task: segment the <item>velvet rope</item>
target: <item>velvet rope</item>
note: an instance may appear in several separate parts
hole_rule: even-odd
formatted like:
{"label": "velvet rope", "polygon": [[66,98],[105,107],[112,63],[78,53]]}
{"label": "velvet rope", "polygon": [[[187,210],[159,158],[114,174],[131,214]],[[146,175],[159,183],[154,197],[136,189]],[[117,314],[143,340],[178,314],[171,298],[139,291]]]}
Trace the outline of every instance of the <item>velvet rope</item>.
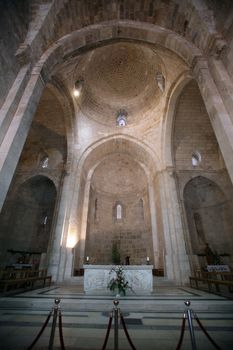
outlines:
{"label": "velvet rope", "polygon": [[133,350],[137,350],[136,349],[132,342],[128,332],[126,326],[124,319],[121,313],[120,312],[120,317],[123,328],[128,341],[130,345]]}
{"label": "velvet rope", "polygon": [[27,350],[31,350],[37,342],[42,334],[47,325],[49,321],[53,311],[50,311],[50,312],[41,329],[35,339],[32,343],[27,349]]}
{"label": "velvet rope", "polygon": [[59,310],[59,334],[61,349],[64,350],[65,350],[64,340],[63,336],[62,323],[62,317],[61,310]]}
{"label": "velvet rope", "polygon": [[221,349],[215,342],[211,337],[206,330],[197,316],[197,315],[194,314],[194,316],[197,322],[201,329],[204,333],[208,339],[209,339],[212,344],[216,349],[221,350]]}
{"label": "velvet rope", "polygon": [[185,324],[186,320],[185,313],[182,320],[182,322],[181,331],[179,340],[177,345],[176,350],[179,350],[181,347],[183,340],[184,333],[185,329]]}
{"label": "velvet rope", "polygon": [[109,321],[107,330],[103,346],[102,345],[102,350],[105,350],[108,340],[111,328],[113,316],[112,313],[109,318]]}

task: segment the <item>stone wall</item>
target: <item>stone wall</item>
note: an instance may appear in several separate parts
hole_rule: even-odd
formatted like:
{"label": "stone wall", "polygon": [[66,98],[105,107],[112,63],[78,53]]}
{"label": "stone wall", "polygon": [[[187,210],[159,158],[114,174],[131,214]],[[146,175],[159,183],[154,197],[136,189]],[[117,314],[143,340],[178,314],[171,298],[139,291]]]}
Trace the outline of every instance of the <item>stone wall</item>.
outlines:
{"label": "stone wall", "polygon": [[[90,257],[90,262],[97,264],[112,264],[112,250],[113,244],[116,244],[120,254],[120,262],[124,265],[126,256],[130,256],[130,264],[145,264],[147,255],[153,264],[152,253],[152,241],[148,197],[147,193],[137,193],[125,196],[119,195],[112,195],[99,193],[92,189],[90,196],[86,248],[85,255]],[[116,208],[116,203],[121,203],[122,207],[122,219],[117,219]]]}
{"label": "stone wall", "polygon": [[53,218],[56,199],[56,190],[54,185],[51,180],[43,176],[36,176],[27,181],[17,188],[13,184],[10,189],[8,197],[4,204],[3,208],[0,215],[0,221],[1,225],[0,232],[1,247],[0,254],[0,263],[3,267],[12,263],[16,263],[20,259],[26,259],[25,263],[32,263],[32,257],[25,253],[30,252],[39,253],[36,257],[39,263],[40,254],[47,252]]}
{"label": "stone wall", "polygon": [[193,80],[184,89],[179,99],[176,110],[176,114],[174,124],[174,157],[177,170],[185,169],[186,170],[193,170],[194,168],[192,164],[192,155],[197,151],[201,157],[201,161],[197,168],[206,171],[215,169],[216,170],[221,167],[219,147],[208,115],[197,85]]}
{"label": "stone wall", "polygon": [[1,51],[0,60],[0,108],[3,103],[7,93],[12,84],[13,83],[19,68],[19,65],[16,58],[16,53],[18,49],[20,44],[23,42],[27,32],[29,23],[29,0],[20,1],[16,0],[12,0],[10,1],[0,1],[0,11],[1,15],[0,28],[1,37],[0,44],[0,53]]}
{"label": "stone wall", "polygon": [[[66,132],[63,111],[60,103],[53,93],[47,88],[45,88],[39,104],[19,161],[0,216],[0,238],[1,242],[0,251],[0,264],[4,265],[17,262],[21,254],[10,254],[8,250],[26,251],[46,253],[48,249],[54,222],[53,221],[56,216],[56,212],[55,208],[56,204],[57,194],[60,190],[61,181],[67,154],[66,147]],[[35,258],[39,259],[40,255]]]}
{"label": "stone wall", "polygon": [[[209,243],[212,249],[219,254],[232,254],[233,250],[232,241],[232,237],[233,221],[230,214],[232,212],[233,204],[232,200],[233,188],[224,164],[213,129],[197,86],[195,82],[190,82],[184,89],[179,99],[176,109],[173,140],[174,144],[174,156],[178,188],[180,199],[185,215],[187,242],[191,242],[191,249],[190,254],[195,254],[200,255],[205,253],[205,244]],[[192,157],[197,152],[200,156],[199,161],[192,163]],[[229,259],[225,257],[222,262],[230,263]],[[199,258],[202,265],[206,263],[205,259]]]}

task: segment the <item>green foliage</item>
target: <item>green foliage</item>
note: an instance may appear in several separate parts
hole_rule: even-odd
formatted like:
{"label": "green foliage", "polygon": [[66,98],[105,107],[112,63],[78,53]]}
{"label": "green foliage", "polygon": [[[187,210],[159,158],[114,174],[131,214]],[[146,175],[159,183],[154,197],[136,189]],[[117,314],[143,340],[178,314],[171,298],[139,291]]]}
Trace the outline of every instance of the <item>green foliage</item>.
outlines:
{"label": "green foliage", "polygon": [[128,281],[126,280],[122,266],[117,266],[119,267],[112,268],[109,274],[114,274],[114,278],[113,276],[107,286],[111,291],[113,291],[117,290],[119,294],[123,294],[124,296],[126,293],[126,291],[129,287],[130,289],[132,288],[128,285]]}
{"label": "green foliage", "polygon": [[118,248],[117,243],[114,242],[112,246],[112,263],[118,265],[120,264],[120,253]]}

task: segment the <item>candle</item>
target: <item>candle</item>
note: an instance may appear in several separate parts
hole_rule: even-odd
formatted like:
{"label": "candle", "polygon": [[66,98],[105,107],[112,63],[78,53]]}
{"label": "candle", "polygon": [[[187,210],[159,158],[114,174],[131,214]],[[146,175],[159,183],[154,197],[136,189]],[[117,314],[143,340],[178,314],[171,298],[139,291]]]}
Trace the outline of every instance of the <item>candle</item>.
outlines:
{"label": "candle", "polygon": [[89,256],[87,256],[86,259],[87,262],[89,262]]}
{"label": "candle", "polygon": [[146,260],[147,260],[147,261],[148,263],[150,259],[149,258],[148,256]]}

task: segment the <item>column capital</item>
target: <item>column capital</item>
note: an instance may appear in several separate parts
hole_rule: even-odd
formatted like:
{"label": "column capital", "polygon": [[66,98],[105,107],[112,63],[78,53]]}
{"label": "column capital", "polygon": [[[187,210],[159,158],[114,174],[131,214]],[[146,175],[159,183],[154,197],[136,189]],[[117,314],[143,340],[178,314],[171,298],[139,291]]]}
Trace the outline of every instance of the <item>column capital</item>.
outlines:
{"label": "column capital", "polygon": [[194,77],[196,77],[197,78],[201,70],[208,70],[208,64],[207,59],[203,56],[196,56],[193,61],[192,63],[191,70],[193,73]]}
{"label": "column capital", "polygon": [[207,51],[208,56],[211,56],[217,59],[221,58],[222,55],[226,50],[228,46],[227,43],[220,34],[216,33],[214,33],[210,38],[208,46]]}

